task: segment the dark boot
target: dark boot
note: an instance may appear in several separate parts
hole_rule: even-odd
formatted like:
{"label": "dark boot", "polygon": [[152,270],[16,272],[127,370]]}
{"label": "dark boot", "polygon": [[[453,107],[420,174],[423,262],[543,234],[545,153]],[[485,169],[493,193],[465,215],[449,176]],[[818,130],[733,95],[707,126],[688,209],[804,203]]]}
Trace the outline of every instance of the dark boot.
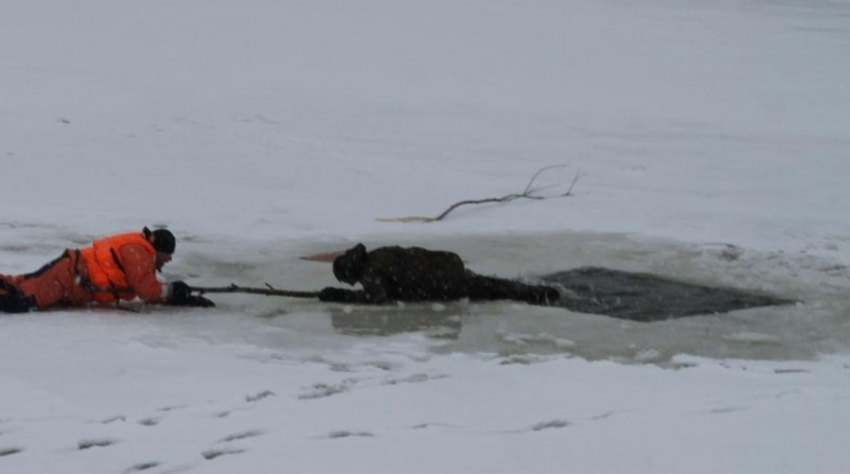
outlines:
{"label": "dark boot", "polygon": [[517,281],[479,275],[467,269],[468,297],[472,300],[493,300],[506,299],[526,302],[537,305],[549,305],[559,301],[560,293],[554,288],[543,286],[532,286]]}
{"label": "dark boot", "polygon": [[0,279],[0,312],[11,313],[18,313],[27,312],[36,307],[36,302],[34,296],[26,297],[18,288],[2,279]]}

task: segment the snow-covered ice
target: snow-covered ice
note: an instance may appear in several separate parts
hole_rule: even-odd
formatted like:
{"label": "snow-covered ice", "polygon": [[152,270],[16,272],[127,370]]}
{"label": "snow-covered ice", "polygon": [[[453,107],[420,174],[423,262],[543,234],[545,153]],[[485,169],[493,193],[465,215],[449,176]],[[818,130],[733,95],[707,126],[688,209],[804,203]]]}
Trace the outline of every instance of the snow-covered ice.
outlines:
{"label": "snow-covered ice", "polygon": [[[631,472],[640,473],[846,473],[850,467],[845,441],[850,423],[850,192],[846,183],[850,173],[850,2],[843,0],[617,1],[343,0],[131,0],[4,0],[0,13],[0,273],[30,272],[62,252],[109,233],[166,225],[178,236],[177,254],[163,276],[205,286],[235,283],[309,291],[335,284],[328,265],[297,258],[363,243],[416,245],[457,251],[478,272],[525,279],[586,264],[655,273],[691,282],[763,291],[798,300],[799,304],[644,324],[507,302],[422,304],[368,308],[242,295],[213,295],[215,310],[85,310],[0,316],[0,473],[399,473]],[[461,207],[440,223],[389,223],[377,218],[437,215],[454,202],[519,193],[538,168],[557,164],[539,178],[555,194],[580,176],[568,198]]]}

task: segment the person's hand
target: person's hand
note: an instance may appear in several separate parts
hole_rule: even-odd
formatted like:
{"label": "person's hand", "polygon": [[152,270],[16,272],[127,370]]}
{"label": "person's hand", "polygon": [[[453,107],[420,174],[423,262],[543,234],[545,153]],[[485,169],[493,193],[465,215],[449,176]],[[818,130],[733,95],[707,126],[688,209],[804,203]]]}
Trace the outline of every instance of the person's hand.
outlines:
{"label": "person's hand", "polygon": [[318,292],[318,297],[320,301],[335,302],[343,302],[347,300],[348,291],[340,288],[327,287]]}
{"label": "person's hand", "polygon": [[191,292],[191,287],[183,281],[176,281],[170,284],[171,296],[169,302],[170,304],[175,306],[198,307],[215,307],[215,303],[212,301],[202,296],[192,295]]}
{"label": "person's hand", "polygon": [[191,289],[188,284],[182,281],[175,281],[170,284],[170,288],[171,300],[176,304],[186,300],[191,297]]}
{"label": "person's hand", "polygon": [[171,295],[167,303],[174,306],[197,307],[215,307],[215,303],[212,301],[202,296],[191,294],[191,287],[183,281],[176,281],[170,284],[170,291]]}
{"label": "person's hand", "polygon": [[216,306],[214,302],[202,296],[190,296],[180,304],[181,306],[194,307],[198,307],[207,308]]}

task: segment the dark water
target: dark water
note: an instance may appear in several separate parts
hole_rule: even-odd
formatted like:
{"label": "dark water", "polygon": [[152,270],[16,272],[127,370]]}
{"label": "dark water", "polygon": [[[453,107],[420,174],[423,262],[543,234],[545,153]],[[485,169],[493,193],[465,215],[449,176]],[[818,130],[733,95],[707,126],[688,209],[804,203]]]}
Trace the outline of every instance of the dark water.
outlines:
{"label": "dark water", "polygon": [[714,315],[744,309],[795,304],[794,300],[734,288],[709,286],[682,282],[646,273],[637,273],[597,267],[584,267],[577,269],[564,271],[542,276],[541,281],[560,290],[563,296],[557,305],[574,312],[603,315],[630,321],[651,322],[701,315]]}

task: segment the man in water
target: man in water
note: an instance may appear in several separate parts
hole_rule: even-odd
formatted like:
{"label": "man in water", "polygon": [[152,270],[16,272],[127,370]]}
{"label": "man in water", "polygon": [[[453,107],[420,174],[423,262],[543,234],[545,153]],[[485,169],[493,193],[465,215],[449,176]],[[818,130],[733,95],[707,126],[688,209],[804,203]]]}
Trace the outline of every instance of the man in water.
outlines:
{"label": "man in water", "polygon": [[323,301],[353,303],[378,304],[395,301],[413,302],[424,301],[446,301],[468,298],[472,300],[496,300],[505,299],[522,301],[537,305],[549,305],[557,302],[560,297],[558,290],[547,286],[529,285],[515,281],[479,275],[467,269],[459,256],[453,252],[428,250],[420,247],[381,247],[368,252],[361,242],[333,261],[333,272],[338,281],[352,285],[361,283],[363,290],[356,290],[328,287],[319,292],[319,299]]}

